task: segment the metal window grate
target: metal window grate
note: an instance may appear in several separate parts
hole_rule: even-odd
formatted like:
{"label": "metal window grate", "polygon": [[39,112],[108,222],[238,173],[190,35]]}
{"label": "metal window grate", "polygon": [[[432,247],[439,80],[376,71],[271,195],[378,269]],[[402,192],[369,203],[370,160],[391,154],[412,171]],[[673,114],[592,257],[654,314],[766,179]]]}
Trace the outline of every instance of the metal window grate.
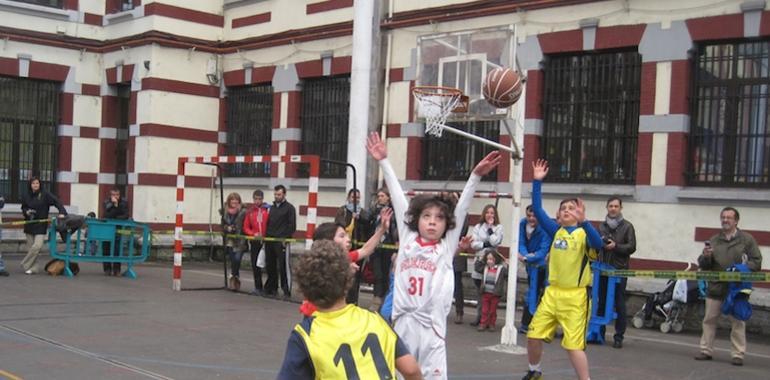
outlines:
{"label": "metal window grate", "polygon": [[[445,131],[441,138],[427,135],[423,139],[422,172],[421,176],[422,180],[465,181],[471,173],[476,164],[487,154],[495,149],[486,145]],[[448,125],[499,143],[500,132],[499,121],[477,121],[475,122],[449,122]],[[482,179],[486,181],[495,181],[497,177],[496,169]]]}
{"label": "metal window grate", "polygon": [[544,70],[544,155],[550,162],[549,181],[618,184],[631,184],[635,181],[641,71],[641,55],[634,51],[561,56],[551,56],[546,59]]}
{"label": "metal window grate", "polygon": [[[273,113],[273,88],[269,85],[254,86],[229,88],[227,98],[227,136],[226,151],[228,155],[271,155]],[[257,164],[241,164],[227,165],[224,169],[228,176],[235,177],[270,177],[270,163],[259,163]]]}
{"label": "metal window grate", "polygon": [[34,175],[38,175],[44,188],[54,191],[56,171],[57,134],[60,95],[58,83],[52,82],[4,77],[0,77],[0,194],[8,201],[19,202],[22,194],[28,190],[28,179]]}
{"label": "metal window grate", "polygon": [[770,84],[770,41],[743,41],[733,43],[705,44],[697,45],[694,74],[694,91],[689,141],[690,163],[686,176],[690,185],[770,188],[770,140],[768,92]]}
{"label": "metal window grate", "polygon": [[[301,154],[316,154],[325,159],[346,162],[347,158],[350,90],[350,78],[347,76],[333,77],[304,80],[302,91],[302,109],[300,114],[301,136]],[[321,163],[321,176],[335,178],[344,178],[347,168],[343,166]],[[298,173],[303,176],[307,175],[307,169],[304,165],[299,167]]]}
{"label": "metal window grate", "polygon": [[37,5],[55,8],[59,8],[59,9],[63,8],[63,0],[10,0],[12,1]]}

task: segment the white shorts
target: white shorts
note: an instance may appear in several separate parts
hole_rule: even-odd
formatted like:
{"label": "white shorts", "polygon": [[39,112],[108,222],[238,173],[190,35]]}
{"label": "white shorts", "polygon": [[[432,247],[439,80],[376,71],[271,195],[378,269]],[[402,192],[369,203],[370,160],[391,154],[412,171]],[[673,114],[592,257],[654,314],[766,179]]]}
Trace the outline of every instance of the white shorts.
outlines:
{"label": "white shorts", "polygon": [[[420,366],[424,379],[447,379],[446,344],[445,339],[439,336],[432,327],[427,327],[407,315],[403,315],[395,321],[394,330],[405,344],[411,354],[414,355]],[[399,379],[404,379],[399,373]]]}

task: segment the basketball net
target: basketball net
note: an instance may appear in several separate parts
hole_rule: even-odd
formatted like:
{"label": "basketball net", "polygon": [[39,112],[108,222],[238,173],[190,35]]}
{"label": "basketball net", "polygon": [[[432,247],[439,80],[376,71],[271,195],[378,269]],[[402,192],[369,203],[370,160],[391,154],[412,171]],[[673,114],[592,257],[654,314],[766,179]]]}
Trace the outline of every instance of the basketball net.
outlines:
{"label": "basketball net", "polygon": [[423,86],[413,88],[413,94],[419,105],[419,115],[425,118],[425,133],[438,137],[441,137],[448,116],[458,105],[462,97],[462,92],[457,89],[442,87]]}

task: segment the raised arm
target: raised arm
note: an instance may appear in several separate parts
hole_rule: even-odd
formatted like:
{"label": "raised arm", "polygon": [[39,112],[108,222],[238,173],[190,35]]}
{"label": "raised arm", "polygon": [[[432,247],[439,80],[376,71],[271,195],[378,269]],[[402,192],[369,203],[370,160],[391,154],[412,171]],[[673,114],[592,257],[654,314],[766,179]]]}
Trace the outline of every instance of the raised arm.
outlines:
{"label": "raised arm", "polygon": [[[501,163],[501,156],[499,151],[493,151],[486,156],[478,163],[469,177],[459,199],[454,211],[455,221],[461,221],[465,220],[466,214],[474,195],[476,188],[482,177],[496,168]],[[462,229],[461,223],[453,229],[447,232],[446,236],[447,240],[451,244],[456,244],[459,240]]]}
{"label": "raised arm", "polygon": [[404,224],[404,219],[408,206],[408,202],[392,166],[387,159],[387,149],[384,143],[376,132],[372,132],[367,140],[367,149],[372,157],[379,162],[380,167],[383,172],[383,176],[391,194],[391,202],[393,206],[400,238],[403,234],[408,231],[408,227]]}
{"label": "raised arm", "polygon": [[546,232],[549,236],[553,237],[560,226],[548,216],[542,206],[542,181],[547,174],[549,169],[546,160],[539,159],[533,162],[533,177],[532,200],[533,210],[539,224]]}
{"label": "raised arm", "polygon": [[359,255],[358,259],[361,260],[371,255],[380,243],[385,233],[389,230],[391,218],[393,213],[392,209],[385,207],[380,211],[380,218],[381,222],[374,233],[358,251]]}

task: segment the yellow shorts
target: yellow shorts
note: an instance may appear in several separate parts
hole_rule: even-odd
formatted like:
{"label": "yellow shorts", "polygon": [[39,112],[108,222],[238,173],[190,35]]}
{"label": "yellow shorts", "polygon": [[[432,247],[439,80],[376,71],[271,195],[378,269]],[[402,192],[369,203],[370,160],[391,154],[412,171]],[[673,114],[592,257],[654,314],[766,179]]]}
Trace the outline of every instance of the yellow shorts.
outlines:
{"label": "yellow shorts", "polygon": [[529,326],[527,338],[540,339],[549,342],[553,339],[557,325],[561,325],[564,333],[562,341],[562,347],[568,350],[585,350],[586,334],[590,312],[590,297],[586,288],[561,288],[551,285],[546,288],[544,295]]}

